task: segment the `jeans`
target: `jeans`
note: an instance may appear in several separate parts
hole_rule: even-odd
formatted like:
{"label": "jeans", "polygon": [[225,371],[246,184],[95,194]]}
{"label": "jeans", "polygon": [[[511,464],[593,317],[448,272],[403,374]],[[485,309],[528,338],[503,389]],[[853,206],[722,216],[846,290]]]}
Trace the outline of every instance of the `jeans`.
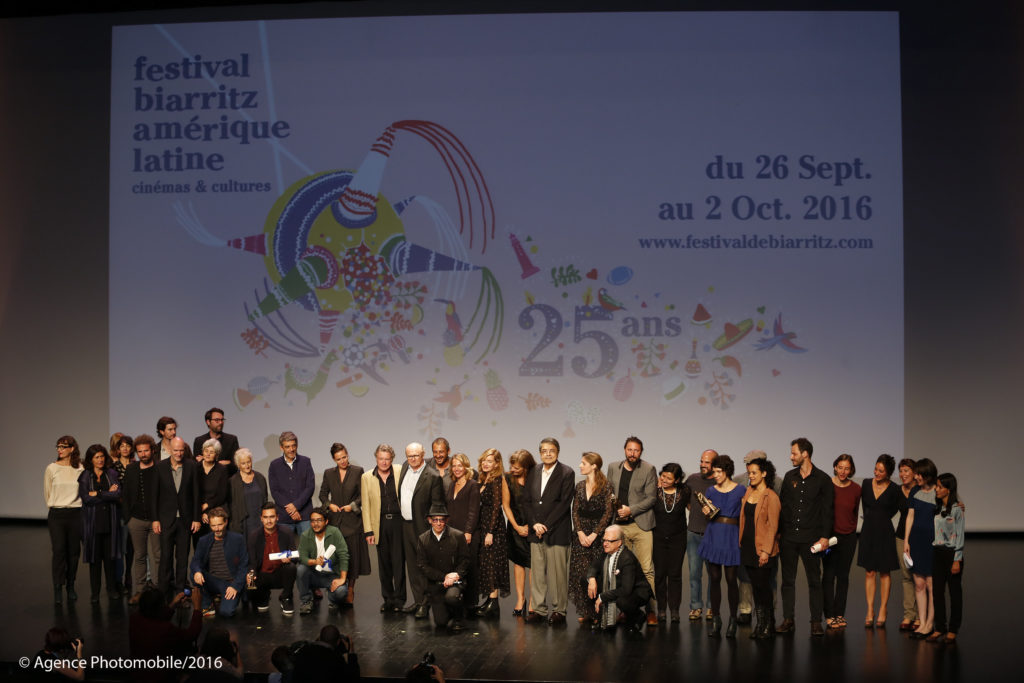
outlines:
{"label": "jeans", "polygon": [[299,565],[297,571],[297,579],[300,601],[307,602],[312,600],[312,588],[318,588],[327,589],[326,593],[330,602],[339,605],[344,602],[348,591],[348,583],[343,584],[332,592],[329,590],[332,583],[339,575],[329,572],[319,572],[307,565]]}
{"label": "jeans", "polygon": [[203,576],[204,582],[201,587],[202,591],[202,604],[204,608],[208,607],[212,602],[214,596],[221,595],[221,600],[218,610],[218,614],[222,616],[229,617],[233,616],[237,608],[238,603],[241,596],[241,589],[236,590],[235,598],[228,599],[225,595],[226,590],[231,585],[229,581],[217,578],[206,572],[203,572]]}
{"label": "jeans", "polygon": [[704,536],[687,530],[687,539],[686,554],[689,567],[690,601],[690,610],[701,609],[709,602],[703,598],[702,579],[704,567],[704,562],[697,551]]}

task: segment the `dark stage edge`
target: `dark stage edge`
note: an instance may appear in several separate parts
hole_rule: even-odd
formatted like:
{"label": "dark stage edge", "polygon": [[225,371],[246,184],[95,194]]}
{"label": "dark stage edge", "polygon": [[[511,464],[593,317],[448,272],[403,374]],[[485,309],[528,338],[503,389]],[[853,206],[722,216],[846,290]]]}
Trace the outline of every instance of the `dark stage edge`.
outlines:
{"label": "dark stage edge", "polygon": [[[512,598],[502,599],[502,618],[497,621],[467,621],[467,630],[455,635],[436,631],[430,620],[416,620],[410,615],[381,615],[377,575],[362,577],[357,585],[355,609],[333,616],[323,604],[313,615],[285,617],[273,597],[271,612],[260,615],[247,608],[233,619],[206,619],[206,623],[224,624],[236,635],[247,672],[271,672],[270,653],[278,645],[315,637],[322,625],[333,622],[353,638],[365,679],[397,680],[428,651],[433,652],[449,680],[500,681],[703,681],[768,679],[794,681],[973,681],[985,676],[1015,680],[1022,636],[1019,568],[1024,566],[1024,542],[1019,538],[968,538],[965,559],[965,621],[956,646],[940,646],[912,640],[898,631],[900,588],[895,581],[887,630],[864,629],[863,571],[854,566],[849,594],[848,629],[818,638],[810,637],[803,574],[798,577],[797,633],[765,642],[749,640],[749,627],[740,627],[736,640],[707,638],[704,623],[687,622],[688,586],[684,578],[683,623],[646,629],[642,634],[597,635],[579,627],[570,608],[569,625],[559,627],[533,626],[511,617]],[[4,605],[3,636],[0,640],[0,675],[32,680],[18,665],[20,657],[31,657],[41,648],[46,630],[57,624],[86,639],[86,656],[128,657],[128,606],[103,599],[97,607],[89,604],[88,565],[80,566],[77,587],[80,598],[75,606],[54,607],[50,582],[50,548],[46,529],[36,522],[0,524],[0,545],[11,554],[0,566]],[[87,680],[119,680],[115,677],[93,670]]]}

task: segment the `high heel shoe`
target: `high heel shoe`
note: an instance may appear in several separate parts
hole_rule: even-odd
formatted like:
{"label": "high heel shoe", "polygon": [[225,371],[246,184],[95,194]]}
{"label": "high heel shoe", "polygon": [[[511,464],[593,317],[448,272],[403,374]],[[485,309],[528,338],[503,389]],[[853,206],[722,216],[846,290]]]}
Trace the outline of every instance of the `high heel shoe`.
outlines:
{"label": "high heel shoe", "polygon": [[726,638],[734,639],[736,637],[737,625],[737,619],[734,617],[730,617],[730,618],[726,632]]}
{"label": "high heel shoe", "polygon": [[519,609],[514,608],[511,613],[513,617],[522,617],[524,613],[524,612],[523,608],[517,608]]}
{"label": "high heel shoe", "polygon": [[708,638],[720,638],[721,636],[722,621],[720,616],[714,614],[708,627]]}

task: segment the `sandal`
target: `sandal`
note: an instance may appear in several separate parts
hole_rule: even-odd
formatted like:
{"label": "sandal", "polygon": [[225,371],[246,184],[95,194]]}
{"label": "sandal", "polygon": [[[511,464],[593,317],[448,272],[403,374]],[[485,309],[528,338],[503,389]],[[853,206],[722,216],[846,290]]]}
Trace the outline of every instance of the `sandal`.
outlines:
{"label": "sandal", "polygon": [[839,623],[839,628],[845,628],[849,625],[848,624],[846,620],[845,617],[839,616],[835,621]]}
{"label": "sandal", "polygon": [[886,625],[886,619],[882,618],[879,618],[875,623],[875,627],[879,629],[885,629]]}
{"label": "sandal", "polygon": [[[874,628],[875,624],[873,616],[868,616],[865,620],[864,626],[866,629],[870,629]],[[902,630],[902,625],[901,628]]]}
{"label": "sandal", "polygon": [[835,618],[827,621],[829,621],[827,628],[830,630],[838,630],[844,627],[840,618]]}
{"label": "sandal", "polygon": [[691,609],[689,612],[689,621],[698,621],[701,619],[701,615],[702,609]]}

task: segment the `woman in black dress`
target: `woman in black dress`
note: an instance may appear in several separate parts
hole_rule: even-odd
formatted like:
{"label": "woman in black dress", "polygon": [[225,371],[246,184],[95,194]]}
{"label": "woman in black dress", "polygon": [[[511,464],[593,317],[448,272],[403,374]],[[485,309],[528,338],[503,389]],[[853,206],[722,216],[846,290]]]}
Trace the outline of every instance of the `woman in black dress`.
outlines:
{"label": "woman in black dress", "polygon": [[[890,573],[900,568],[896,550],[896,537],[892,518],[906,509],[906,499],[900,491],[900,487],[890,480],[895,468],[895,459],[891,455],[881,454],[876,461],[873,478],[864,480],[861,491],[863,516],[857,565],[865,569],[865,591],[867,603],[865,626],[884,627],[887,619],[887,608],[891,587]],[[878,618],[874,621],[874,605],[876,585],[880,594]]]}
{"label": "woman in black dress", "polygon": [[325,470],[319,495],[322,505],[328,508],[328,522],[341,531],[349,551],[348,588],[344,605],[349,606],[353,605],[355,584],[359,576],[370,574],[370,559],[362,522],[361,495],[361,479],[364,471],[361,466],[350,464],[349,454],[343,444],[336,442],[330,447],[330,454],[336,465]]}
{"label": "woman in black dress", "polygon": [[478,533],[480,537],[479,558],[478,592],[481,597],[486,597],[486,601],[477,612],[478,616],[496,618],[500,615],[498,598],[509,596],[509,578],[507,545],[503,537],[504,523],[502,515],[502,494],[504,469],[500,452],[493,448],[485,451],[478,460],[479,472],[480,512]]}
{"label": "woman in black dress", "polygon": [[477,603],[476,583],[478,572],[477,564],[479,544],[478,523],[480,511],[480,493],[473,481],[473,474],[468,457],[463,453],[457,453],[451,456],[450,468],[452,483],[446,494],[446,503],[449,515],[448,522],[449,527],[463,532],[470,559],[468,576],[463,577],[464,585],[463,600],[468,609],[475,610]]}
{"label": "woman in black dress", "polygon": [[654,508],[655,524],[653,531],[653,560],[659,621],[665,621],[667,608],[674,624],[680,621],[679,611],[682,587],[682,563],[685,552],[687,524],[686,513],[691,493],[689,487],[682,483],[684,476],[681,466],[676,463],[666,463],[661,470]]}
{"label": "woman in black dress", "polygon": [[100,444],[94,444],[87,450],[84,462],[86,468],[79,477],[79,492],[83,506],[83,560],[90,565],[91,602],[95,603],[99,601],[101,574],[105,573],[108,595],[112,601],[121,597],[116,578],[114,561],[120,554],[120,538],[121,528],[119,522],[120,481],[105,447]]}
{"label": "woman in black dress", "polygon": [[571,537],[569,568],[569,596],[575,606],[580,624],[594,624],[597,616],[587,593],[587,571],[595,558],[603,554],[601,538],[612,517],[612,489],[601,469],[603,461],[599,454],[585,451],[582,455],[579,471],[585,478],[576,485],[571,511],[575,534]]}
{"label": "woman in black dress", "polygon": [[530,550],[527,538],[529,531],[521,504],[521,498],[527,474],[535,465],[535,460],[529,451],[521,449],[512,453],[509,460],[509,472],[505,475],[502,493],[502,505],[507,522],[506,537],[509,558],[513,563],[514,581],[517,594],[516,605],[512,613],[514,617],[523,616],[525,601],[525,593],[530,566]]}

